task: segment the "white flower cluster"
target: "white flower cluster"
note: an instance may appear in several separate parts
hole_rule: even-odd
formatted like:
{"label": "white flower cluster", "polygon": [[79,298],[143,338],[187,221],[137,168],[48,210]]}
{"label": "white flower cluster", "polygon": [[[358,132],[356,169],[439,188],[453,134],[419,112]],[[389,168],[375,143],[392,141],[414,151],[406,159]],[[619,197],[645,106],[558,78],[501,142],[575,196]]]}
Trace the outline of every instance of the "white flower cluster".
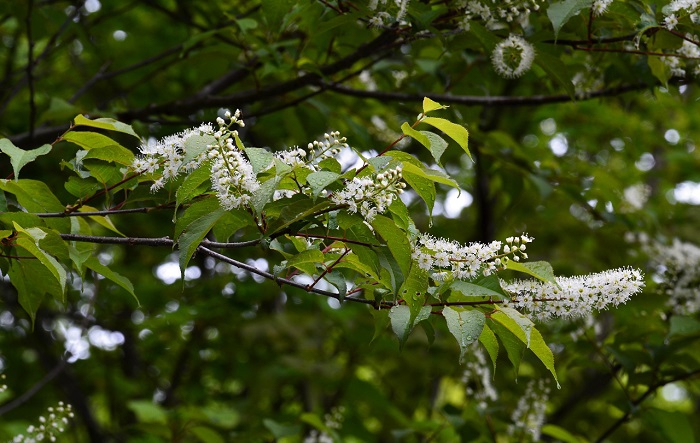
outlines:
{"label": "white flower cluster", "polygon": [[534,240],[526,235],[508,238],[505,245],[500,241],[494,241],[488,244],[474,242],[468,245],[463,245],[455,241],[434,237],[429,234],[423,233],[418,238],[413,247],[412,257],[419,267],[432,273],[433,280],[440,282],[452,278],[459,280],[469,280],[481,274],[488,276],[503,268],[508,259],[516,261],[527,258],[526,249],[526,244]]}
{"label": "white flower cluster", "polygon": [[488,2],[471,0],[460,0],[457,4],[464,14],[458,26],[464,31],[468,31],[470,27],[469,21],[477,20],[484,23],[488,29],[495,29],[501,27],[502,23],[507,23],[518,22],[525,26],[531,12],[539,10],[543,0],[505,0],[496,2],[492,1]]}
{"label": "white flower cluster", "polygon": [[[392,1],[384,0],[370,0],[367,7],[372,11],[376,11],[374,15],[369,20],[369,25],[375,27],[381,27],[390,22],[401,22],[406,16],[408,5],[410,0],[396,0]],[[377,11],[380,5],[388,10],[393,2],[396,7],[395,16],[386,11]]]}
{"label": "white flower cluster", "polygon": [[[4,383],[0,385],[0,393],[5,392],[8,388],[8,386]],[[5,380],[6,378],[5,374],[1,374],[3,375],[0,375],[0,380]]]}
{"label": "white flower cluster", "polygon": [[227,210],[244,207],[250,202],[252,193],[261,187],[255,176],[252,165],[242,154],[234,144],[233,134],[222,134],[218,132],[213,135],[220,143],[209,147],[208,156],[212,161],[211,170],[211,182],[222,207]]}
{"label": "white flower cluster", "polygon": [[590,60],[585,65],[585,70],[577,72],[571,80],[575,90],[576,97],[582,99],[590,97],[591,93],[602,89],[605,85],[604,74],[597,65]]}
{"label": "white flower cluster", "polygon": [[490,364],[482,348],[475,342],[472,346],[471,359],[466,363],[464,372],[462,377],[462,381],[466,386],[466,393],[469,399],[474,399],[477,403],[477,407],[482,411],[486,409],[490,400],[492,402],[498,400],[498,394],[493,385]]}
{"label": "white flower cluster", "polygon": [[546,380],[540,379],[539,381],[531,380],[528,384],[524,394],[519,400],[516,408],[511,415],[512,422],[508,427],[508,434],[512,436],[519,435],[524,431],[529,432],[532,441],[540,441],[541,429],[545,420],[546,407],[550,392],[550,389]]}
{"label": "white flower cluster", "polygon": [[611,3],[612,5],[613,0],[594,0],[593,5],[592,3],[592,8],[594,16],[599,16],[605,13],[610,5]]}
{"label": "white flower cluster", "polygon": [[[700,48],[696,45],[686,40],[684,40],[681,48],[677,49],[676,53],[679,57],[670,56],[661,58],[670,71],[673,77],[686,78],[686,69],[694,65],[693,72],[693,76],[700,76],[700,52]],[[686,37],[697,41],[697,37],[687,33]]]}
{"label": "white flower cluster", "polygon": [[140,148],[141,155],[133,161],[132,168],[137,172],[150,174],[159,172],[162,176],[157,179],[151,187],[151,191],[155,192],[163,187],[165,183],[177,177],[181,171],[190,171],[197,168],[206,157],[205,152],[184,164],[185,144],[188,139],[197,135],[214,134],[214,129],[210,122],[199,126],[164,138],[158,141],[152,140],[143,144]]}
{"label": "white flower cluster", "polygon": [[658,243],[643,243],[642,247],[651,258],[652,262],[661,276],[662,280],[659,284],[659,291],[669,297],[667,304],[675,314],[688,315],[700,311],[700,247],[693,244],[674,239],[671,245],[665,245]]}
{"label": "white flower cluster", "polygon": [[[345,407],[341,406],[340,407],[334,408],[324,416],[324,425],[331,429],[340,429],[344,420]],[[334,439],[326,432],[320,432],[314,429],[307,435],[303,441],[305,443],[333,443]]]}
{"label": "white flower cluster", "polygon": [[59,402],[58,407],[48,407],[48,416],[39,416],[39,425],[30,425],[27,429],[26,433],[17,435],[12,439],[12,443],[34,443],[44,441],[54,442],[57,441],[57,437],[60,433],[64,432],[69,422],[74,416],[71,405]]}
{"label": "white flower cluster", "polygon": [[377,214],[384,213],[395,198],[396,199],[401,194],[406,186],[402,181],[402,170],[401,165],[373,176],[357,177],[345,183],[345,188],[332,194],[331,199],[336,205],[347,205],[349,211],[355,213],[359,211],[364,218],[370,223]]}
{"label": "white flower cluster", "polygon": [[522,37],[512,34],[496,46],[491,57],[495,71],[500,75],[506,78],[516,78],[521,76],[527,72],[531,67],[535,57],[535,51],[533,46]]}
{"label": "white flower cluster", "polygon": [[635,294],[641,291],[644,286],[643,275],[640,270],[628,268],[619,268],[603,272],[582,276],[556,278],[559,289],[556,285],[536,280],[517,280],[509,283],[501,281],[502,288],[512,296],[511,301],[505,305],[527,310],[538,320],[546,320],[554,317],[573,318],[582,317],[590,313],[594,310],[603,310],[610,306],[617,306],[625,303]]}
{"label": "white flower cluster", "polygon": [[312,157],[321,159],[321,160],[335,156],[340,153],[340,150],[344,148],[349,148],[346,137],[341,137],[339,131],[334,131],[329,133],[324,133],[324,141],[314,141],[308,144],[308,148]]}

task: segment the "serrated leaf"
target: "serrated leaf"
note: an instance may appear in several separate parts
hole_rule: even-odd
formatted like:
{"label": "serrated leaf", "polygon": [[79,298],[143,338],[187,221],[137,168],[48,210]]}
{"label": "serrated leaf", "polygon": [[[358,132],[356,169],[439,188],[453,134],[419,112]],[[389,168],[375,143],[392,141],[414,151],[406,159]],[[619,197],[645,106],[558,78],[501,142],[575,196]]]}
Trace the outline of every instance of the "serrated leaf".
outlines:
{"label": "serrated leaf", "polygon": [[389,313],[392,329],[399,339],[400,347],[402,348],[415,325],[429,317],[431,310],[431,306],[424,306],[414,315],[412,315],[411,308],[405,305],[397,305],[392,307]]}
{"label": "serrated leaf", "polygon": [[265,182],[252,194],[251,199],[251,205],[257,214],[261,213],[267,203],[271,201],[280,179],[279,177],[273,177]]}
{"label": "serrated leaf", "polygon": [[339,271],[335,271],[335,267],[334,270],[327,273],[324,277],[325,281],[326,280],[338,290],[338,300],[342,302],[347,294],[347,283],[344,275]]}
{"label": "serrated leaf", "polygon": [[129,279],[113,271],[106,266],[102,265],[95,256],[91,256],[84,262],[84,266],[92,270],[121,287],[134,297],[139,307],[140,305],[139,301],[135,294],[133,285]]}
{"label": "serrated leaf", "polygon": [[83,158],[84,160],[91,159],[96,159],[128,166],[133,165],[134,154],[129,150],[120,145],[115,144],[113,145],[89,150]]}
{"label": "serrated leaf", "polygon": [[450,333],[454,336],[458,343],[460,348],[460,364],[464,363],[464,358],[468,346],[479,338],[485,326],[485,316],[481,311],[475,310],[456,310],[448,306],[444,308],[442,312],[447,324]]}
{"label": "serrated leaf", "polygon": [[184,272],[195,251],[205,236],[219,219],[226,211],[223,208],[219,207],[212,212],[208,213],[193,221],[187,226],[177,240],[177,244],[180,251],[179,258],[179,262],[182,276],[184,282]]}
{"label": "serrated leaf", "polygon": [[412,174],[415,176],[419,176],[432,182],[444,184],[452,187],[456,189],[460,189],[458,183],[447,175],[442,171],[429,168],[423,166],[419,167],[410,163],[403,163],[403,175]]}
{"label": "serrated leaf", "polygon": [[115,140],[103,134],[89,131],[70,131],[62,136],[62,140],[65,141],[70,142],[88,151],[90,150],[113,146],[118,144]]}
{"label": "serrated leaf", "polygon": [[425,114],[429,114],[428,113],[436,110],[445,109],[449,106],[445,106],[438,103],[427,97],[424,97],[422,106],[424,115]]}
{"label": "serrated leaf", "polygon": [[512,270],[528,274],[542,281],[552,283],[558,287],[551,264],[545,261],[528,262],[522,263],[509,260],[506,265],[506,268]]}
{"label": "serrated leaf", "polygon": [[15,180],[18,180],[20,171],[24,166],[33,161],[40,156],[47,154],[51,151],[52,147],[50,144],[46,144],[38,148],[31,150],[26,150],[16,147],[10,140],[5,138],[6,139],[0,139],[0,151],[1,151],[10,157],[10,161],[12,166]]}
{"label": "serrated leaf", "polygon": [[446,119],[433,117],[426,117],[420,122],[428,124],[440,130],[460,145],[460,146],[470,158],[472,158],[468,147],[468,141],[469,135],[467,129],[463,126],[452,122]]}
{"label": "serrated leaf", "polygon": [[[89,216],[90,219],[111,231],[125,238],[125,235],[119,231],[108,216],[103,216]],[[97,212],[99,209],[86,205],[84,205],[79,208],[78,212]]]}
{"label": "serrated leaf", "polygon": [[553,376],[557,384],[557,388],[561,389],[557,376],[554,364],[554,357],[551,350],[544,340],[540,332],[536,329],[532,327],[530,344],[529,348],[535,355],[545,366]]}
{"label": "serrated leaf", "polygon": [[318,171],[310,174],[306,177],[306,180],[310,187],[311,187],[314,198],[318,197],[319,194],[329,185],[337,180],[340,175],[336,173],[328,171]]}
{"label": "serrated leaf", "polygon": [[307,263],[311,263],[315,264],[324,262],[324,255],[320,250],[316,249],[309,249],[291,257],[287,261],[287,267],[297,267],[300,265]]}
{"label": "serrated leaf", "polygon": [[182,164],[186,164],[195,159],[201,154],[208,151],[210,145],[218,145],[218,140],[213,135],[204,133],[190,135],[184,142],[184,154]]}
{"label": "serrated leaf", "polygon": [[8,274],[10,281],[17,291],[19,303],[29,316],[32,322],[33,328],[36,313],[43,299],[46,294],[59,298],[62,296],[63,292],[53,275],[47,267],[37,260],[11,260]]}
{"label": "serrated leaf", "polygon": [[51,255],[42,249],[39,245],[40,240],[46,236],[45,232],[37,228],[31,228],[25,229],[16,223],[14,223],[15,230],[19,233],[15,240],[16,245],[24,249],[39,260],[50,272],[59,284],[61,291],[65,289],[67,275],[65,270],[61,264]]}
{"label": "serrated leaf", "polygon": [[[499,312],[492,314],[492,318],[505,326],[510,330],[515,333],[518,337],[522,339],[520,335],[514,331],[513,323],[521,330],[524,335],[524,343],[529,349],[531,341],[531,332],[535,329],[534,324],[530,319],[518,311],[512,308],[502,307],[496,307]],[[512,321],[512,323],[507,321],[500,316],[501,312]]]}
{"label": "serrated leaf", "polygon": [[247,226],[255,226],[255,222],[250,214],[246,211],[234,209],[226,212],[215,225],[213,229],[213,232],[218,242],[227,242],[231,236],[239,230]]}
{"label": "serrated leaf", "polygon": [[489,323],[492,330],[500,340],[506,350],[507,355],[514,368],[516,375],[516,379],[518,373],[520,364],[526,348],[524,342],[517,337],[508,329],[496,321],[492,321]]}
{"label": "serrated leaf", "polygon": [[494,297],[499,300],[503,298],[503,295],[486,287],[480,285],[459,280],[456,280],[450,284],[449,289],[453,292],[447,300],[451,302],[468,301],[473,298]]}
{"label": "serrated leaf", "polygon": [[374,333],[372,339],[370,340],[370,344],[374,342],[375,339],[381,335],[386,328],[390,321],[389,315],[390,311],[386,309],[371,309],[371,313],[374,319]]}
{"label": "serrated leaf", "polygon": [[[428,209],[428,213],[432,215],[436,196],[436,191],[434,182],[421,176],[404,170],[402,174],[404,180],[425,202]],[[404,169],[406,165],[404,164]]]}
{"label": "serrated leaf", "polygon": [[205,215],[214,211],[221,207],[217,197],[209,196],[211,197],[204,198],[193,203],[182,212],[175,223],[174,238],[178,238],[189,224]]}
{"label": "serrated leaf", "polygon": [[482,344],[486,350],[493,364],[494,376],[496,371],[497,359],[499,351],[499,345],[496,336],[490,328],[485,324],[482,332],[479,337],[479,340]]}
{"label": "serrated leaf", "polygon": [[672,75],[670,67],[659,57],[651,56],[647,56],[647,63],[653,75],[658,79],[660,83],[666,87],[668,86],[668,81],[671,79]]}
{"label": "serrated leaf", "polygon": [[110,118],[100,118],[91,120],[81,115],[79,115],[74,118],[74,122],[73,126],[76,127],[81,126],[102,129],[119,132],[131,135],[137,138],[140,138],[133,130],[131,126]]}
{"label": "serrated leaf", "polygon": [[208,162],[196,169],[189,174],[178,188],[176,192],[176,211],[184,203],[199,195],[198,191],[204,182],[209,182],[211,174],[210,165]]}
{"label": "serrated leaf", "polygon": [[270,152],[263,148],[254,148],[245,148],[245,152],[253,168],[253,171],[256,175],[260,172],[268,169],[273,162],[275,156]]}
{"label": "serrated leaf", "polygon": [[381,215],[377,215],[372,222],[373,227],[386,242],[388,247],[404,275],[408,274],[409,269],[411,265],[411,246],[406,232],[402,230],[390,219]]}
{"label": "serrated leaf", "polygon": [[427,148],[437,163],[439,164],[442,155],[448,146],[447,142],[435,133],[427,131],[418,131],[410,127],[409,123],[404,123],[401,127],[404,134],[413,138]]}
{"label": "serrated leaf", "polygon": [[547,10],[547,14],[553,26],[555,34],[555,41],[558,37],[559,31],[570,19],[579,14],[581,10],[591,7],[593,0],[567,0],[559,2],[552,3]]}

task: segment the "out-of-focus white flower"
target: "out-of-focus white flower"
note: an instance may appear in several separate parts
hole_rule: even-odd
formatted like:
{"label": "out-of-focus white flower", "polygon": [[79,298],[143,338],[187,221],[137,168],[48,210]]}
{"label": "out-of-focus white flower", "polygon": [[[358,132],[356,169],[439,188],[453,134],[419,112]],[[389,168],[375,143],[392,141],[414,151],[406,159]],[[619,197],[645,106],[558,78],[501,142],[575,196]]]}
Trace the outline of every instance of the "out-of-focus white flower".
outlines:
{"label": "out-of-focus white flower", "polygon": [[535,57],[535,51],[533,46],[521,37],[512,34],[497,45],[492,54],[492,63],[497,73],[506,78],[516,78],[521,76],[528,71],[531,67]]}

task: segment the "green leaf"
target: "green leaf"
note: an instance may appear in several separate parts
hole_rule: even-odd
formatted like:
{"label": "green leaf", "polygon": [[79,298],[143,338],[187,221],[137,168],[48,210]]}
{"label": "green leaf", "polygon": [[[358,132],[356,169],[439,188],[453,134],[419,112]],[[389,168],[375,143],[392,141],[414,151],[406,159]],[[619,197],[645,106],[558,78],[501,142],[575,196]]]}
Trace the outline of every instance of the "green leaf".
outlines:
{"label": "green leaf", "polygon": [[[275,439],[281,439],[285,437],[297,435],[301,432],[301,426],[297,424],[283,424],[268,418],[262,420],[263,424],[273,435]],[[268,3],[274,3],[273,1]]]}
{"label": "green leaf", "polygon": [[593,0],[567,0],[559,2],[552,3],[547,10],[547,14],[553,26],[555,34],[555,41],[558,36],[560,30],[570,19],[579,14],[581,10],[591,7]]}
{"label": "green leaf", "polygon": [[186,164],[200,156],[200,154],[208,151],[210,145],[218,146],[218,140],[213,135],[204,133],[192,135],[184,141],[184,149],[183,164]]}
{"label": "green leaf", "polygon": [[48,268],[38,260],[11,260],[8,274],[10,281],[17,291],[19,304],[28,314],[32,322],[33,328],[36,313],[46,294],[59,298],[63,297],[63,291],[58,282]]}
{"label": "green leaf", "polygon": [[65,289],[67,276],[64,268],[54,257],[39,247],[39,243],[47,234],[42,230],[38,228],[29,228],[25,229],[16,223],[14,223],[15,230],[19,233],[15,240],[15,244],[24,249],[39,260],[50,272],[59,284],[62,291]]}
{"label": "green leaf", "polygon": [[500,323],[496,321],[490,321],[489,325],[494,333],[500,340],[506,350],[507,355],[513,366],[517,377],[520,364],[526,348],[523,340],[521,340],[514,334]]}
{"label": "green leaf", "polygon": [[464,363],[464,358],[468,346],[479,338],[485,326],[485,316],[481,311],[475,310],[457,310],[448,306],[443,309],[443,315],[447,323],[448,328],[450,332],[456,339],[460,347],[460,364]]}
{"label": "green leaf", "polygon": [[18,180],[20,170],[27,164],[34,161],[38,157],[47,154],[51,151],[52,147],[50,144],[46,144],[38,148],[28,151],[17,147],[8,139],[0,139],[0,151],[1,151],[10,157],[15,180]]}
{"label": "green leaf", "polygon": [[427,97],[424,97],[423,102],[423,106],[422,104],[424,114],[428,114],[430,112],[437,110],[445,109],[449,106],[445,106],[438,103]]}
{"label": "green leaf", "polygon": [[404,134],[413,138],[427,148],[437,163],[439,164],[441,157],[448,145],[446,141],[436,134],[428,131],[418,131],[410,127],[410,125],[405,122],[401,127]]}
{"label": "green leaf", "polygon": [[234,209],[225,213],[214,226],[213,232],[218,242],[227,242],[233,234],[235,234],[238,230],[248,226],[255,226],[255,222],[250,214],[246,211]]}
{"label": "green leaf", "polygon": [[677,336],[688,336],[700,333],[700,322],[694,318],[689,316],[679,316],[675,315],[670,318],[670,329],[668,335],[669,338]]}
{"label": "green leaf", "polygon": [[[118,230],[109,217],[109,216],[94,215],[89,217],[92,220],[109,230],[123,237],[126,236]],[[99,209],[86,205],[84,205],[79,208],[78,212],[97,212]]]}
{"label": "green leaf", "polygon": [[211,176],[210,165],[208,162],[196,169],[189,174],[178,188],[176,192],[176,211],[184,203],[199,195],[202,191],[202,187],[203,183],[208,182]]}
{"label": "green leaf", "polygon": [[409,272],[403,275],[407,275],[398,292],[398,296],[404,300],[405,302],[411,309],[414,314],[420,310],[425,302],[429,285],[429,272],[423,269],[415,263],[412,263]]}
{"label": "green leaf", "polygon": [[134,154],[129,150],[120,145],[116,145],[98,148],[94,148],[88,151],[84,158],[85,159],[96,159],[128,166],[133,165]]}
{"label": "green leaf", "polygon": [[544,424],[541,429],[542,434],[552,437],[555,440],[560,441],[564,443],[584,443],[588,441],[587,439],[580,437],[575,436],[565,429],[553,424]]}
{"label": "green leaf", "polygon": [[184,272],[195,251],[203,239],[222,215],[227,211],[220,207],[211,212],[206,214],[190,223],[178,238],[177,243],[179,250],[180,248],[179,261],[182,276],[184,282]]}
{"label": "green leaf", "polygon": [[670,67],[663,61],[661,57],[653,56],[647,56],[647,63],[653,75],[658,79],[660,83],[666,87],[668,86],[668,81],[671,79],[672,75]]}
{"label": "green leaf", "polygon": [[489,297],[493,297],[499,300],[503,298],[502,294],[486,287],[480,285],[459,280],[456,280],[450,284],[449,289],[453,292],[447,300],[452,302],[467,301],[474,298]]}
{"label": "green leaf", "polygon": [[654,408],[650,408],[642,412],[641,419],[648,424],[662,437],[662,441],[670,443],[687,443],[695,441],[693,427],[688,417],[685,413],[678,411],[668,411]]}
{"label": "green leaf", "polygon": [[411,332],[416,325],[430,316],[431,308],[430,306],[424,306],[413,315],[409,306],[403,305],[397,305],[392,307],[389,313],[389,318],[391,322],[392,329],[399,339],[401,349],[402,348]]}
{"label": "green leaf", "polygon": [[316,249],[309,249],[298,254],[293,256],[287,260],[287,267],[298,267],[303,264],[307,263],[311,263],[315,264],[324,262],[324,254],[320,250]]}
{"label": "green leaf", "polygon": [[416,175],[434,182],[444,184],[452,187],[456,189],[460,189],[458,183],[445,174],[443,171],[429,168],[427,167],[417,167],[416,165],[409,163],[403,163],[403,175],[410,174]]}
{"label": "green leaf", "polygon": [[[500,322],[510,330],[515,333],[518,337],[522,339],[522,336],[515,331],[514,325],[520,329],[524,335],[524,342],[529,348],[531,339],[531,333],[534,328],[534,323],[527,317],[513,308],[501,307],[496,306],[496,308],[499,312],[492,314],[492,318]],[[501,314],[503,314],[511,320],[512,322],[507,321],[501,318]]]}
{"label": "green leaf", "polygon": [[208,427],[202,426],[194,426],[188,429],[197,439],[203,443],[224,443],[225,441],[218,432]]}
{"label": "green leaf", "polygon": [[565,63],[562,62],[560,57],[558,57],[547,52],[549,48],[542,45],[537,45],[535,63],[544,70],[547,75],[561,85],[569,96],[574,99],[576,94],[574,85],[571,80],[573,77],[569,71]]}
{"label": "green leaf", "polygon": [[479,340],[486,350],[492,362],[493,366],[494,374],[495,374],[499,349],[499,345],[496,336],[492,330],[485,324],[482,332],[479,337]]}
{"label": "green leaf", "polygon": [[[436,190],[433,181],[425,178],[423,176],[412,173],[404,169],[402,173],[403,178],[406,182],[425,202],[427,206],[429,214],[432,214],[433,209],[436,196]],[[405,169],[406,164],[404,164]]]}
{"label": "green leaf", "polygon": [[270,152],[265,149],[261,148],[245,148],[245,152],[253,168],[253,172],[257,175],[258,173],[267,169],[272,164],[274,159],[274,155]]}
{"label": "green leaf", "polygon": [[549,282],[559,287],[558,283],[557,283],[551,266],[548,262],[544,261],[528,262],[522,263],[509,260],[506,265],[506,268],[512,270],[525,273],[545,282]]}
{"label": "green leaf", "polygon": [[92,256],[84,262],[84,266],[92,270],[126,290],[131,296],[133,296],[139,306],[140,304],[138,299],[135,294],[133,285],[129,279],[113,271],[106,266],[102,265],[95,256]]}
{"label": "green leaf", "polygon": [[465,127],[442,118],[430,117],[426,117],[420,122],[428,124],[440,130],[459,144],[468,156],[472,159],[468,146],[469,133]]}
{"label": "green leaf", "polygon": [[75,127],[89,127],[114,131],[131,135],[139,139],[139,137],[133,130],[131,126],[110,118],[100,118],[92,120],[88,119],[82,115],[79,115],[74,118],[73,125]]}
{"label": "green leaf", "polygon": [[215,211],[220,208],[220,204],[217,198],[213,196],[209,196],[193,203],[182,212],[175,223],[174,238],[178,238],[189,224],[207,214]]}
{"label": "green leaf", "polygon": [[345,277],[342,272],[333,270],[332,270],[325,274],[324,279],[334,286],[338,291],[338,300],[342,302],[347,294],[347,283]]}
{"label": "green leaf", "polygon": [[336,173],[328,171],[318,171],[310,174],[306,177],[307,182],[311,188],[314,198],[318,197],[319,194],[329,185],[337,180],[340,175]]}
{"label": "green leaf", "polygon": [[103,134],[89,131],[70,131],[62,136],[62,140],[75,144],[85,150],[97,149],[119,145],[115,140]]}
{"label": "green leaf", "polygon": [[257,214],[261,213],[267,203],[271,201],[280,179],[279,177],[273,177],[265,182],[252,194],[251,201],[251,205]]}
{"label": "green leaf", "polygon": [[372,222],[373,227],[386,242],[388,247],[404,275],[407,275],[411,264],[411,246],[406,232],[402,230],[390,219],[381,215],[377,215]]}
{"label": "green leaf", "polygon": [[557,376],[554,364],[554,357],[551,350],[544,340],[541,334],[534,326],[531,331],[531,336],[529,348],[534,354],[545,366],[553,376],[557,384],[557,388],[561,389]]}
{"label": "green leaf", "polygon": [[136,400],[128,402],[127,407],[135,414],[137,419],[140,423],[155,424],[167,424],[168,420],[167,413],[163,407],[148,400]]}

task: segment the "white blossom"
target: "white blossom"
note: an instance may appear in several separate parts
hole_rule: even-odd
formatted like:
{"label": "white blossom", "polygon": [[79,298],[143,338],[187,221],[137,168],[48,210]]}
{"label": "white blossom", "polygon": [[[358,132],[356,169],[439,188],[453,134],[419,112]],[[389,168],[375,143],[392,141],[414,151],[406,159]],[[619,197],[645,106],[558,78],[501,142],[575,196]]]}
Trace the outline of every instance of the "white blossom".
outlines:
{"label": "white blossom", "polygon": [[535,57],[535,51],[533,46],[521,37],[511,34],[510,36],[498,44],[494,50],[491,57],[494,68],[498,74],[506,78],[516,78],[521,76],[528,71],[531,67]]}
{"label": "white blossom", "polygon": [[656,242],[642,242],[642,248],[650,256],[652,264],[656,269],[659,276],[659,291],[668,297],[666,305],[670,307],[674,313],[684,315],[694,314],[700,310],[700,247],[694,244],[680,241],[676,237],[669,246]]}
{"label": "white blossom", "polygon": [[508,427],[508,434],[512,436],[518,435],[523,431],[529,432],[532,441],[540,441],[541,429],[545,420],[546,405],[549,397],[550,389],[546,381],[542,379],[538,381],[532,380],[528,383],[525,393],[521,396],[515,409],[511,415],[512,422]]}
{"label": "white blossom", "polygon": [[643,276],[640,270],[628,268],[620,268],[594,274],[571,277],[556,277],[557,285],[537,280],[517,280],[509,283],[501,280],[502,289],[511,294],[511,303],[514,308],[526,310],[542,321],[555,317],[573,318],[582,317],[592,312],[606,309],[610,306],[617,306],[625,303],[635,294],[641,291],[644,286]]}
{"label": "white blossom", "polygon": [[398,196],[406,186],[401,180],[402,176],[402,168],[398,165],[397,167],[372,176],[356,177],[345,183],[345,188],[336,192],[331,196],[331,200],[338,205],[346,205],[349,211],[355,213],[359,212],[368,222],[372,222],[376,215],[383,213],[387,210],[389,206]]}

